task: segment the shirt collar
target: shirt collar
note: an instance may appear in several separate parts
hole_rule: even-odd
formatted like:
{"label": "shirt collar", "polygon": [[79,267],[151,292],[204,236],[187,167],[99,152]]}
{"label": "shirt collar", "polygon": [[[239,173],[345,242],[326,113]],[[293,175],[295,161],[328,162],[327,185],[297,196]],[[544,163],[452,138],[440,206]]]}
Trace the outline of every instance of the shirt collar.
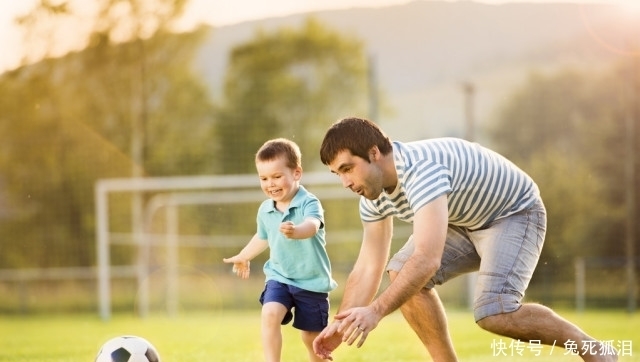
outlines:
{"label": "shirt collar", "polygon": [[[296,193],[290,203],[288,207],[288,210],[300,206],[308,193],[306,189],[301,185],[300,184],[298,190]],[[270,204],[269,212],[273,212],[278,211],[275,206],[275,201],[271,200]]]}

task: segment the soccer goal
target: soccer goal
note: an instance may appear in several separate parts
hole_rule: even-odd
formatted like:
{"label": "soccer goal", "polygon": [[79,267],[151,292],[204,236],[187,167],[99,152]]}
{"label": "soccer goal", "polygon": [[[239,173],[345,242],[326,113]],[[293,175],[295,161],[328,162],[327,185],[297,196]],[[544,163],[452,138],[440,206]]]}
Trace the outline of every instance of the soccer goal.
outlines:
{"label": "soccer goal", "polygon": [[[150,247],[159,243],[164,243],[166,279],[166,307],[169,314],[175,313],[177,301],[178,246],[194,236],[187,237],[180,235],[178,214],[181,207],[192,205],[219,205],[250,204],[256,207],[265,197],[260,189],[259,180],[255,175],[228,175],[220,176],[168,177],[101,179],[95,185],[96,239],[97,267],[97,295],[100,318],[110,320],[112,312],[112,300],[111,279],[116,276],[135,278],[137,285],[137,297],[138,314],[143,317],[147,315],[149,310],[149,273]],[[118,193],[145,194],[139,225],[132,225],[132,232],[126,235],[112,231],[110,224],[110,197]],[[354,206],[349,208],[357,212],[357,197],[343,188],[335,176],[327,172],[321,173],[307,173],[303,176],[302,183],[325,203],[324,200],[345,200]],[[137,249],[137,260],[133,265],[123,266],[112,266],[111,253],[113,245],[119,243],[128,243]],[[342,226],[343,231],[334,233],[337,242],[358,242],[360,237],[358,233],[346,232]],[[161,218],[164,225],[164,235],[159,236],[151,232],[151,224],[154,219]],[[208,245],[215,246],[217,240],[215,235],[198,235],[200,239],[211,241]],[[344,212],[344,206],[342,211],[329,209],[325,206],[325,214]],[[250,235],[247,235],[238,245],[247,241]],[[227,236],[220,236],[219,240],[230,238]],[[165,209],[164,215],[159,215],[159,211]],[[255,220],[254,214],[247,219]],[[349,219],[358,219],[356,214]]]}

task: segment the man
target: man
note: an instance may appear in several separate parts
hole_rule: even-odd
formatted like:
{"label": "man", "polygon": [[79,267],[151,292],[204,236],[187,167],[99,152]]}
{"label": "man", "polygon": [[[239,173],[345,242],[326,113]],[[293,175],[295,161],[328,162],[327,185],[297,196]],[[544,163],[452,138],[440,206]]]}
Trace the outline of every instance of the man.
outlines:
{"label": "man", "polygon": [[[392,142],[376,124],[364,119],[346,118],[332,125],[327,132],[321,146],[320,154],[322,162],[341,179],[343,186],[360,195],[360,214],[363,225],[363,238],[360,253],[347,280],[344,296],[335,319],[314,341],[314,350],[322,358],[332,360],[332,352],[343,342],[361,347],[382,318],[399,308],[403,315],[425,346],[434,361],[456,361],[457,357],[448,331],[445,312],[434,287],[464,273],[479,271],[474,293],[474,316],[477,324],[485,330],[514,339],[575,348],[585,361],[617,361],[616,351],[609,345],[599,342],[543,305],[521,302],[539,258],[546,229],[546,213],[537,186],[529,176],[504,157],[477,144],[454,138],[442,138],[408,143]],[[413,224],[413,235],[386,266],[392,283],[375,299],[389,256],[394,217]]]}

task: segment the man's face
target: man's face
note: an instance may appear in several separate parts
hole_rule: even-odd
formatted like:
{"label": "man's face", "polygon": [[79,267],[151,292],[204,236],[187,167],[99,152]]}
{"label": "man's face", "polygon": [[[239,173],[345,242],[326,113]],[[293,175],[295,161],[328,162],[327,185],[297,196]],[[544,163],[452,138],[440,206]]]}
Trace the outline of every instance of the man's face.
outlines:
{"label": "man's face", "polygon": [[374,149],[368,160],[355,156],[348,150],[344,150],[340,151],[328,166],[331,172],[339,176],[344,187],[368,199],[376,199],[381,193],[383,189],[383,177],[382,170],[378,163],[379,157],[376,157],[376,153],[377,149]]}

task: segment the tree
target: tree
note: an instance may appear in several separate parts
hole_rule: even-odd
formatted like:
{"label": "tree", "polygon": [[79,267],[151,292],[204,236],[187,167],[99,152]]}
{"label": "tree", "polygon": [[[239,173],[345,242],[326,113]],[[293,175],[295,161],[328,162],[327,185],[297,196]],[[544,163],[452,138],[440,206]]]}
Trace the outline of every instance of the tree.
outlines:
{"label": "tree", "polygon": [[[135,166],[152,175],[210,173],[208,136],[213,123],[213,111],[207,89],[192,72],[192,62],[199,43],[208,30],[203,28],[188,34],[174,34],[167,31],[169,14],[176,14],[185,1],[101,1],[104,6],[119,7],[119,19],[113,13],[112,20],[131,25],[130,21],[139,21],[139,31],[135,37],[117,38],[119,26],[106,27],[102,17],[84,50],[56,58],[48,57],[0,76],[0,196],[7,203],[0,206],[0,238],[7,241],[1,245],[0,263],[6,267],[44,267],[95,264],[93,188],[97,179],[108,177],[128,177]],[[44,17],[37,14],[53,14],[46,10],[50,3],[43,0],[28,24],[55,30],[55,18]],[[144,161],[138,162],[131,147],[135,122],[144,129]],[[119,208],[113,223],[114,228],[130,228],[130,205],[115,202]],[[138,4],[152,15],[139,11]],[[137,10],[128,14],[123,9]],[[57,8],[62,13],[69,8]]]}
{"label": "tree", "polygon": [[550,77],[535,73],[531,74],[527,82],[519,89],[515,90],[499,111],[498,121],[488,128],[495,146],[503,152],[520,161],[528,159],[541,150],[552,149],[565,153],[570,157],[574,157],[580,151],[574,147],[581,137],[580,132],[584,125],[590,118],[584,106],[590,103],[593,93],[591,80],[576,71],[566,71]]}
{"label": "tree", "polygon": [[[512,96],[502,109],[490,132],[498,150],[508,156],[534,177],[539,185],[547,208],[549,222],[546,245],[542,255],[545,261],[570,267],[574,256],[611,256],[620,257],[624,255],[624,189],[619,186],[624,178],[625,146],[625,116],[631,107],[636,107],[629,97],[621,96],[626,88],[620,86],[621,67],[628,70],[628,64],[614,67],[598,76],[572,71],[562,71],[549,76],[532,75],[527,83]],[[624,82],[640,84],[640,79],[626,76]],[[636,155],[640,149],[636,142]],[[640,186],[639,181],[636,175],[636,185]]]}
{"label": "tree", "polygon": [[216,134],[220,168],[221,173],[245,173],[254,172],[253,155],[263,142],[273,137],[287,137],[297,142],[306,156],[306,167],[311,168],[318,152],[321,135],[326,127],[345,112],[354,113],[363,112],[366,108],[366,58],[362,42],[330,30],[314,19],[308,19],[299,30],[284,28],[271,33],[259,31],[253,40],[235,47],[231,53],[224,86],[224,101],[217,118]]}

